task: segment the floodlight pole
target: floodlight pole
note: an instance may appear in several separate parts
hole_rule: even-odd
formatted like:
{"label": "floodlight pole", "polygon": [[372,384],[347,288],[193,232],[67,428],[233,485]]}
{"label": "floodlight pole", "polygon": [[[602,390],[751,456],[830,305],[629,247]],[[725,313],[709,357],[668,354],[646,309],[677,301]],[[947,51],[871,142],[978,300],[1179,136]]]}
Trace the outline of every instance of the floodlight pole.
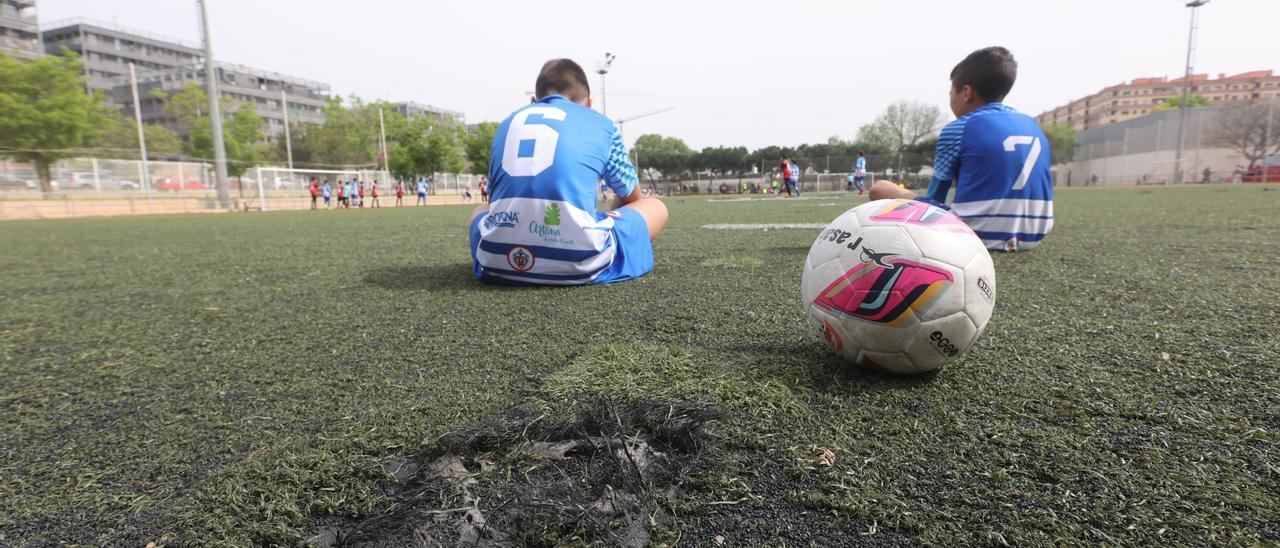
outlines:
{"label": "floodlight pole", "polygon": [[1271,143],[1275,101],[1276,95],[1273,94],[1269,100],[1267,114],[1267,121],[1264,140],[1262,165],[1262,183],[1269,183],[1269,163]]}
{"label": "floodlight pole", "polygon": [[613,54],[606,52],[604,61],[597,64],[597,72],[601,77],[601,83],[602,113],[607,115],[607,93],[606,76],[610,69],[612,62],[617,58]]}
{"label": "floodlight pole", "polygon": [[380,141],[383,159],[384,175],[388,185],[390,184],[389,163],[389,152],[387,148],[387,144],[385,134],[385,126],[384,113],[383,109],[379,106],[380,136]]}
{"label": "floodlight pole", "polygon": [[[286,144],[287,158],[288,166],[291,171],[294,169],[291,141],[291,136],[290,132],[287,93],[282,87],[281,91],[282,103],[282,110],[284,118],[284,124]],[[293,174],[291,172],[290,177],[292,179]]]}
{"label": "floodlight pole", "polygon": [[1185,5],[1191,9],[1190,26],[1185,71],[1180,109],[1177,151],[1175,159],[1175,165],[1174,184],[1180,184],[1184,182],[1184,170],[1182,164],[1185,146],[1184,139],[1187,110],[1189,99],[1189,83],[1193,68],[1193,56],[1197,23],[1198,8],[1208,3],[1210,0],[1192,0]]}
{"label": "floodlight pole", "polygon": [[230,208],[230,199],[227,184],[227,163],[220,105],[220,100],[210,32],[210,26],[207,7],[207,0],[197,0],[201,11],[205,64],[206,90],[210,102],[211,136],[214,149],[216,182],[219,202],[222,208]]}
{"label": "floodlight pole", "polygon": [[135,65],[131,62],[129,66],[130,72],[130,82],[139,143],[142,174],[140,184],[146,189],[148,204],[148,209],[152,211],[152,193],[148,160],[148,155],[144,129],[141,115]]}

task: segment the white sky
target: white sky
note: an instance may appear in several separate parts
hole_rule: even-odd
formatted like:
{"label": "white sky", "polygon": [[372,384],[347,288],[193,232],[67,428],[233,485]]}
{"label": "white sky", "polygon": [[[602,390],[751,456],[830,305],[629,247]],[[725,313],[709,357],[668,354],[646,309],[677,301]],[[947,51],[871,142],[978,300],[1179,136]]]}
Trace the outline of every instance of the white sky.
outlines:
{"label": "white sky", "polygon": [[[673,1],[495,0],[209,0],[216,59],[329,83],[337,94],[427,103],[466,112],[468,122],[499,120],[526,101],[541,63],[552,57],[571,57],[590,71],[607,50],[618,56],[608,79],[610,117],[620,118],[672,106],[674,111],[626,124],[628,142],[644,132],[682,137],[691,147],[791,145],[824,141],[831,135],[850,138],[893,100],[908,99],[931,102],[945,109],[950,68],[971,50],[990,45],[1008,46],[1020,63],[1019,79],[1006,103],[1032,115],[1111,84],[1143,76],[1180,76],[1183,68],[1190,11],[1178,0],[844,0],[818,1],[696,0]],[[1227,73],[1280,68],[1280,43],[1273,37],[1280,18],[1280,0],[1214,0],[1201,10],[1196,72]],[[195,0],[39,0],[41,24],[67,17],[84,16],[198,43]],[[599,93],[599,77],[591,74],[593,91]]]}

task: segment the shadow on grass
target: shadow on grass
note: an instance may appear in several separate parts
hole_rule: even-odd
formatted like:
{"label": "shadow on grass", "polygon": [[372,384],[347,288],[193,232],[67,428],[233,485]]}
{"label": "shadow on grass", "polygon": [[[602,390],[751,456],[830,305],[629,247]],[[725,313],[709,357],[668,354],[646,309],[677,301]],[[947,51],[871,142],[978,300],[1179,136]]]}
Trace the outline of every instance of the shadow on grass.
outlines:
{"label": "shadow on grass", "polygon": [[850,396],[862,393],[919,389],[935,381],[938,377],[938,371],[909,375],[904,375],[873,369],[846,361],[828,351],[825,346],[816,341],[796,343],[780,339],[749,341],[733,341],[707,346],[727,354],[735,353],[758,357],[764,356],[801,363],[806,376],[798,379],[794,375],[796,369],[784,367],[776,369],[762,368],[756,372],[763,376],[776,376],[777,380],[786,384],[799,384],[818,393]]}
{"label": "shadow on grass", "polygon": [[420,266],[400,266],[380,267],[369,272],[364,279],[364,283],[387,289],[403,290],[454,291],[461,289],[497,289],[501,287],[479,283],[474,277],[471,263],[456,263],[440,265]]}

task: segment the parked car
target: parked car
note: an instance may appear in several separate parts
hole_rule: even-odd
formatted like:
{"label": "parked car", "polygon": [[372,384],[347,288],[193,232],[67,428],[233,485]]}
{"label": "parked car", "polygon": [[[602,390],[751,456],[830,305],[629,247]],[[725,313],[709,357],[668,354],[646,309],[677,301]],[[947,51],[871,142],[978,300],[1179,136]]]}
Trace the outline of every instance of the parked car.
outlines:
{"label": "parked car", "polygon": [[24,189],[35,189],[40,187],[37,180],[25,178],[17,174],[11,173],[0,173],[0,189],[7,189],[11,190]]}
{"label": "parked car", "polygon": [[70,181],[72,186],[63,186],[63,188],[87,189],[118,190],[136,190],[142,186],[134,181],[110,176],[99,173],[95,184],[95,178],[93,173],[89,172],[77,172],[72,174]]}
{"label": "parked car", "polygon": [[[1243,182],[1255,183],[1264,181],[1262,166],[1256,165],[1245,173],[1242,178]],[[1267,165],[1267,174],[1266,181],[1271,182],[1280,182],[1280,164]]]}
{"label": "parked car", "polygon": [[206,190],[210,188],[206,183],[197,180],[181,182],[177,181],[176,178],[168,177],[156,181],[154,187],[157,190],[177,191],[180,190]]}

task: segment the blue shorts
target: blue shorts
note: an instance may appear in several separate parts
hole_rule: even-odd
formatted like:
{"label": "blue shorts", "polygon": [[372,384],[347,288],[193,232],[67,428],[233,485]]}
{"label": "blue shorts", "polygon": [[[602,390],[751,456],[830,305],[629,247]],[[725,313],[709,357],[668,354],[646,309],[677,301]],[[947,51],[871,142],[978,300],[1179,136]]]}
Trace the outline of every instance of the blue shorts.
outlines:
{"label": "blue shorts", "polygon": [[426,199],[426,193],[424,192],[421,192],[417,193],[418,198]]}
{"label": "blue shorts", "polygon": [[[603,284],[628,280],[643,276],[653,271],[654,265],[654,257],[646,221],[638,211],[628,208],[621,208],[614,211],[620,216],[615,217],[612,232],[613,242],[616,247],[615,255],[611,264],[596,277],[585,285]],[[538,285],[533,283],[525,284],[499,277],[486,275],[484,269],[477,260],[477,253],[480,243],[480,223],[486,215],[477,215],[470,225],[469,236],[474,275],[479,280],[489,283],[512,285]]]}

